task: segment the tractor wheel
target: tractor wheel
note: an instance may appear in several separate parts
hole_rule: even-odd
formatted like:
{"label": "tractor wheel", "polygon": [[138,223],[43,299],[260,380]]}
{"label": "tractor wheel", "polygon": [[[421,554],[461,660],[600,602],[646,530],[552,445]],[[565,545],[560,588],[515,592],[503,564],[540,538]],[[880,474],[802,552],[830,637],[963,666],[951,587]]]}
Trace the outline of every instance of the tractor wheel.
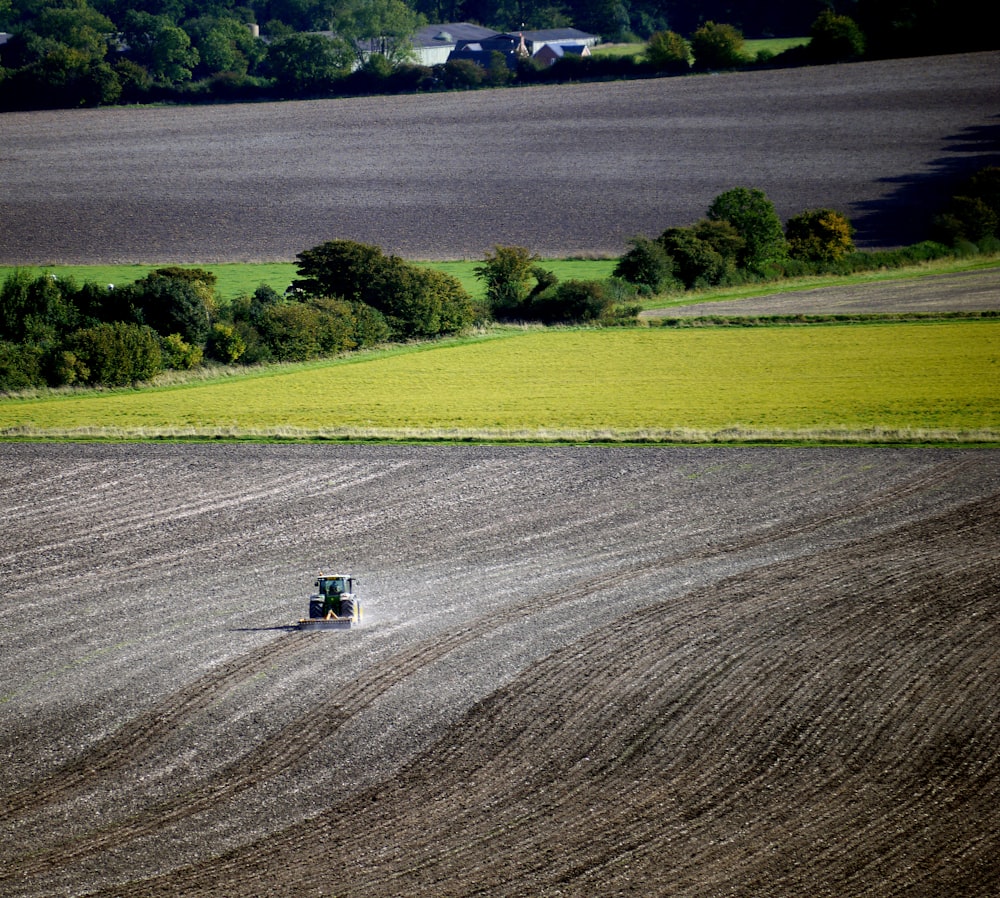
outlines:
{"label": "tractor wheel", "polygon": [[340,617],[354,619],[356,612],[354,599],[345,598],[341,600],[340,611]]}
{"label": "tractor wheel", "polygon": [[311,600],[309,604],[309,618],[314,619],[321,618],[324,616],[323,609],[324,604],[322,600]]}

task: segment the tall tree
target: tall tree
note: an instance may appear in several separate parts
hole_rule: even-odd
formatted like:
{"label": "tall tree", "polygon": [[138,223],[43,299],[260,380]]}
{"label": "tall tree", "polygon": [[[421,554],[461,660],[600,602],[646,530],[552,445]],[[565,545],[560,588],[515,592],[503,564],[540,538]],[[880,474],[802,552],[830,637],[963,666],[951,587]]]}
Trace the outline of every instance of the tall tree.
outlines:
{"label": "tall tree", "polygon": [[383,56],[394,64],[413,60],[416,54],[411,38],[426,20],[401,0],[349,0],[343,8],[336,24],[336,31],[354,46],[359,66],[374,54]]}
{"label": "tall tree", "polygon": [[124,19],[124,36],[130,57],[144,67],[155,81],[169,85],[181,84],[191,79],[193,70],[200,58],[187,33],[165,16],[158,16],[143,12],[129,11]]}

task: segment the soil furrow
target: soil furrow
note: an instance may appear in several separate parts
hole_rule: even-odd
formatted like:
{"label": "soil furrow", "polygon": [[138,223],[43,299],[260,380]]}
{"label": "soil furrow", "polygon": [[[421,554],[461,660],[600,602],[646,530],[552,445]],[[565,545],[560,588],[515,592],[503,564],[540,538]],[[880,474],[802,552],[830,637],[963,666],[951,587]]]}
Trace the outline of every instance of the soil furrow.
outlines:
{"label": "soil furrow", "polygon": [[172,735],[182,725],[217,700],[221,693],[246,680],[264,668],[304,650],[316,634],[295,632],[272,641],[259,650],[224,664],[206,674],[127,724],[111,736],[91,746],[84,755],[58,768],[41,781],[33,783],[3,798],[0,808],[4,817],[13,818],[35,811],[41,806],[65,799],[70,794],[92,787],[95,779],[106,777],[138,763]]}

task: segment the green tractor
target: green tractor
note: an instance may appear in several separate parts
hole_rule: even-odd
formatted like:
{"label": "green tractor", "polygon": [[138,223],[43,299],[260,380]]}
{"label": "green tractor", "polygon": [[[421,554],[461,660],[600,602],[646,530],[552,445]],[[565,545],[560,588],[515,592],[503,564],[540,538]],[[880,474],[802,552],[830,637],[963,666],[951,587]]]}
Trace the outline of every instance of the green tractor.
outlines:
{"label": "green tractor", "polygon": [[354,593],[355,579],[348,574],[320,575],[315,584],[317,592],[309,597],[309,617],[299,621],[299,629],[348,629],[361,623],[362,615],[362,608]]}

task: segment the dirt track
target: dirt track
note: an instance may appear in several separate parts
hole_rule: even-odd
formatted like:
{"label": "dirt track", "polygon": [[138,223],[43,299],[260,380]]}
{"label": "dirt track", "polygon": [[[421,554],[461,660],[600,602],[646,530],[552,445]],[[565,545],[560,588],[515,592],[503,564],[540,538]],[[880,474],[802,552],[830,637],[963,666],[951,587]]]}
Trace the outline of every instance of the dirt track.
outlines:
{"label": "dirt track", "polygon": [[496,244],[524,245],[547,257],[581,254],[620,255],[637,232],[654,236],[669,226],[688,226],[703,216],[713,197],[734,186],[760,187],[773,200],[783,220],[808,208],[833,207],[852,218],[861,247],[905,245],[925,237],[928,223],[963,175],[1000,160],[996,101],[1000,54],[995,52],[790,70],[421,96],[181,108],[132,108],[3,114],[0,130],[0,264],[286,260],[326,239],[347,238],[373,243],[412,259],[480,258]]}
{"label": "dirt track", "polygon": [[1000,268],[867,284],[859,286],[827,287],[783,293],[746,299],[692,304],[647,312],[645,317],[690,317],[718,315],[754,316],[812,314],[878,314],[966,311],[1000,311]]}
{"label": "dirt track", "polygon": [[[0,893],[5,896],[506,895],[995,896],[1000,884],[1000,468],[997,451],[830,449],[651,449],[3,445],[0,473],[4,599],[0,609]],[[302,613],[313,573],[339,563],[361,576],[369,625],[348,633],[297,633],[284,626]]]}

